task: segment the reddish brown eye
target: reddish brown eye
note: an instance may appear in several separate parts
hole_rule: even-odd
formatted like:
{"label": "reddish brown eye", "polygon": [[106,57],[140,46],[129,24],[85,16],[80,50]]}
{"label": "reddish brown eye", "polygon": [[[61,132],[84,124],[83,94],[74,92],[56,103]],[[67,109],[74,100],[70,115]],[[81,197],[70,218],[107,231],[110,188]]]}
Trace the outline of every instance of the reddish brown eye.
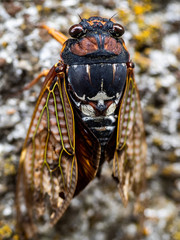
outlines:
{"label": "reddish brown eye", "polygon": [[114,36],[119,37],[123,35],[125,31],[123,26],[119,24],[113,24],[113,29],[111,30],[111,34]]}
{"label": "reddish brown eye", "polygon": [[75,38],[80,37],[83,33],[84,35],[84,31],[82,25],[78,24],[74,24],[76,25],[71,26],[69,30],[69,33],[71,37]]}

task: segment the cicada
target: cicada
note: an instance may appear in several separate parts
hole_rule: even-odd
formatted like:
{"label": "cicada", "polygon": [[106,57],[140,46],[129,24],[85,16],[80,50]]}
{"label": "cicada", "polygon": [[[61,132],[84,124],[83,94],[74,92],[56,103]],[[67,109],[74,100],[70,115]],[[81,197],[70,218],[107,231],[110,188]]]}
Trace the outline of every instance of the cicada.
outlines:
{"label": "cicada", "polygon": [[112,162],[112,176],[116,181],[123,204],[127,204],[130,189],[137,195],[142,189],[144,178],[146,151],[146,146],[143,122],[139,96],[133,73],[134,66],[124,42],[121,37],[124,33],[124,27],[113,20],[99,17],[91,17],[87,19],[81,19],[80,23],[70,27],[69,32],[71,38],[69,39],[61,33],[44,25],[42,27],[48,30],[51,35],[62,44],[61,59],[49,70],[42,87],[33,115],[20,158],[18,175],[16,199],[18,223],[25,232],[28,238],[35,232],[35,220],[46,213],[46,221],[55,224],[62,216],[71,202],[72,198],[84,189],[99,173],[104,162]]}

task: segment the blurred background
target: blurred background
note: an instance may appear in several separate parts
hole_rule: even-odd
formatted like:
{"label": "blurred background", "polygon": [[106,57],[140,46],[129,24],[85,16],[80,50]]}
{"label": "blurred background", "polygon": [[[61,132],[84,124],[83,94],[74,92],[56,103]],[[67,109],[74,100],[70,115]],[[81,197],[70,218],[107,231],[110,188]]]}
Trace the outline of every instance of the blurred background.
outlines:
{"label": "blurred background", "polygon": [[29,90],[19,94],[15,94],[21,89],[44,69],[48,69],[58,61],[61,48],[60,44],[50,37],[45,30],[35,28],[35,24],[44,23],[66,34],[70,26],[80,21],[78,14],[83,18],[88,18],[92,16],[99,16],[109,18],[116,13],[115,20],[124,26],[126,31],[123,37],[133,60],[135,64],[135,75],[140,93],[148,147],[147,166],[147,182],[146,191],[140,196],[144,203],[144,209],[138,210],[144,214],[143,218],[133,214],[133,201],[124,209],[115,183],[111,177],[111,169],[106,163],[103,169],[101,178],[91,182],[87,188],[72,201],[70,206],[62,218],[53,229],[44,229],[40,235],[40,240],[131,240],[180,240],[180,128],[180,2],[167,0],[152,1],[148,0],[139,1],[125,0],[66,0],[62,1],[52,0],[22,0],[16,1],[0,0],[0,239],[9,239],[18,240],[19,236],[15,233],[15,211],[14,206],[15,186],[19,157],[37,98],[41,87],[41,83],[37,84]]}

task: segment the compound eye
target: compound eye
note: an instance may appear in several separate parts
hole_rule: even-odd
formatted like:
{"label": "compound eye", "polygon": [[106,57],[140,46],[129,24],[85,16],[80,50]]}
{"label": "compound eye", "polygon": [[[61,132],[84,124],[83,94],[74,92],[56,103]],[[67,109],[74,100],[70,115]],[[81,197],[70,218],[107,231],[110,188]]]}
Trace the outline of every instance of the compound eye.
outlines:
{"label": "compound eye", "polygon": [[111,34],[114,36],[119,37],[123,35],[125,31],[123,26],[119,24],[115,24],[117,23],[113,24],[113,29],[111,30]]}
{"label": "compound eye", "polygon": [[71,26],[69,30],[69,33],[71,37],[76,38],[77,38],[84,34],[84,30],[82,26],[83,25],[78,24],[74,24],[76,25]]}

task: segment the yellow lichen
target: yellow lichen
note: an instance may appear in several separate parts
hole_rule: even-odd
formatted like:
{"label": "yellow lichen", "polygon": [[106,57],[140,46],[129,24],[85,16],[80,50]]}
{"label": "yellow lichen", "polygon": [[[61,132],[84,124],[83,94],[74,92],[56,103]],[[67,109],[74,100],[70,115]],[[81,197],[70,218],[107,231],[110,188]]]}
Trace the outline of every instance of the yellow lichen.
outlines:
{"label": "yellow lichen", "polygon": [[1,226],[0,229],[0,240],[3,239],[8,238],[12,235],[12,231],[10,227],[8,226],[10,225],[5,224]]}
{"label": "yellow lichen", "polygon": [[159,147],[162,146],[163,141],[159,138],[154,138],[153,140],[153,144],[154,144]]}
{"label": "yellow lichen", "polygon": [[167,156],[167,159],[171,162],[176,162],[177,158],[176,154],[174,152],[170,152]]}
{"label": "yellow lichen", "polygon": [[40,5],[36,5],[36,7],[39,13],[40,12],[43,10],[43,6],[39,4]]}
{"label": "yellow lichen", "polygon": [[6,162],[4,165],[4,175],[6,176],[15,174],[16,172],[15,166],[11,163],[10,162]]}
{"label": "yellow lichen", "polygon": [[148,3],[146,3],[140,2],[142,3],[138,3],[134,4],[134,5],[133,9],[135,14],[137,15],[141,15],[152,10],[152,5]]}
{"label": "yellow lichen", "polygon": [[136,35],[135,33],[133,37],[136,41],[137,45],[137,47],[139,47],[143,45],[152,45],[154,43],[159,41],[160,37],[160,33],[159,28],[160,30],[159,24],[155,24],[147,25],[141,21],[139,24],[139,31]]}
{"label": "yellow lichen", "polygon": [[154,114],[151,120],[153,122],[151,123],[157,124],[161,122],[162,120],[162,113],[160,111],[155,113]]}
{"label": "yellow lichen", "polygon": [[25,30],[27,27],[27,25],[23,23],[24,24],[21,24],[20,28],[22,29],[20,30]]}
{"label": "yellow lichen", "polygon": [[141,70],[141,71],[145,71],[149,68],[150,64],[150,59],[148,57],[144,56],[140,53],[139,52],[135,52],[133,59],[136,64],[138,64]]}
{"label": "yellow lichen", "polygon": [[180,59],[180,48],[179,46],[176,50],[175,54],[179,61]]}
{"label": "yellow lichen", "polygon": [[160,37],[160,27],[159,23],[154,20],[153,22],[149,23],[146,22],[145,14],[148,12],[152,11],[153,7],[151,0],[144,0],[140,2],[136,2],[132,0],[128,0],[128,5],[126,8],[120,9],[117,10],[119,16],[121,20],[122,18],[122,23],[128,27],[128,24],[135,23],[137,26],[137,31],[133,33],[133,38],[136,42],[136,49],[138,49],[145,46],[150,46],[154,43],[161,42],[159,41]]}
{"label": "yellow lichen", "polygon": [[18,235],[14,235],[12,239],[13,240],[19,240],[20,239]]}
{"label": "yellow lichen", "polygon": [[118,12],[119,17],[121,20],[123,24],[127,25],[129,23],[130,19],[131,16],[132,18],[131,12],[127,9],[120,9],[116,12]]}
{"label": "yellow lichen", "polygon": [[2,41],[2,45],[5,49],[8,45],[8,42],[4,41],[3,43]]}
{"label": "yellow lichen", "polygon": [[143,232],[142,232],[144,236],[149,236],[151,232],[149,228],[148,227],[144,227],[143,230]]}
{"label": "yellow lichen", "polygon": [[176,232],[173,237],[174,237],[174,240],[180,240],[180,232]]}
{"label": "yellow lichen", "polygon": [[82,14],[81,13],[81,18],[83,18],[87,19],[92,16],[96,16],[100,15],[98,12],[88,8],[85,8]]}

